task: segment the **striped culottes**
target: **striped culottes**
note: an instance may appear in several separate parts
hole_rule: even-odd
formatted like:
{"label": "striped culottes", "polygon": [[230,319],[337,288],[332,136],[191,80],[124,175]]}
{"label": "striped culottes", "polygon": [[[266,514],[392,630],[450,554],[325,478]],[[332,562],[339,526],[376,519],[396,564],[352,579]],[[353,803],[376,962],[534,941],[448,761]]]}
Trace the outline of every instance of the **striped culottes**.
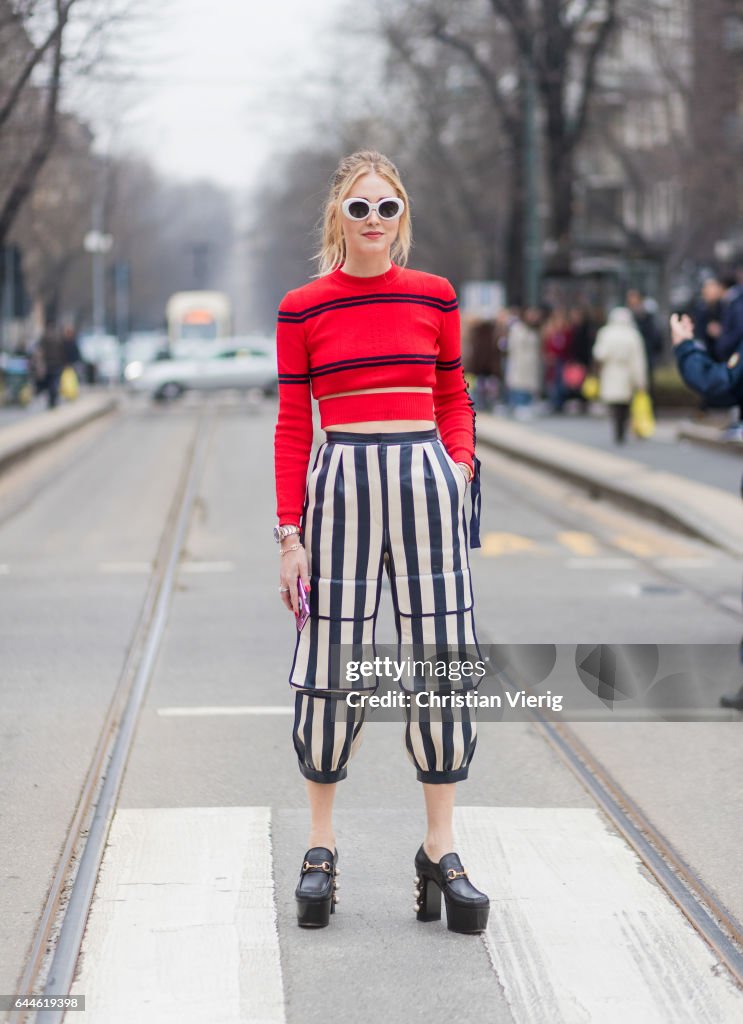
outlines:
{"label": "striped culottes", "polygon": [[[475,633],[465,508],[467,483],[434,429],[414,432],[369,434],[329,431],[318,452],[307,484],[301,540],[307,550],[311,586],[310,617],[298,636],[289,681],[296,691],[293,739],[301,773],[308,779],[329,784],[346,778],[348,762],[360,745],[367,709],[347,702],[348,693],[376,691],[380,677],[355,675],[349,682],[348,659],[371,660],[376,650],[375,630],[384,570],[389,577],[396,626],[398,659],[430,657],[433,651],[459,652],[463,659],[481,656]],[[429,714],[414,703],[405,712],[405,748],[421,782],[447,783],[466,779],[477,741],[475,707],[455,707]],[[447,677],[443,692],[471,690],[478,684],[469,677],[453,684]],[[431,691],[431,683],[413,676],[412,682],[397,684],[408,692]]]}

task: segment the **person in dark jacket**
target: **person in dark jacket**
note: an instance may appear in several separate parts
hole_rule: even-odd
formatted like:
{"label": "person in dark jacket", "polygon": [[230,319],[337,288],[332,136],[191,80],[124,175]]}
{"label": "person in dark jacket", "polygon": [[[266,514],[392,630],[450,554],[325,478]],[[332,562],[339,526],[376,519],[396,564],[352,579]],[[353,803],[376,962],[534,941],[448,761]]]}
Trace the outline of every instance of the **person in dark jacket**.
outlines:
{"label": "person in dark jacket", "polygon": [[663,340],[654,315],[647,307],[645,296],[638,289],[629,289],[626,294],[626,307],[632,311],[636,326],[643,339],[646,361],[647,391],[655,413],[655,398],[653,374],[656,363],[663,351]]}
{"label": "person in dark jacket", "polygon": [[[695,340],[693,320],[687,315],[680,317],[674,314],[671,318],[671,327],[673,348],[680,375],[688,386],[702,395],[710,405],[725,407],[738,404],[743,400],[743,345],[729,356],[727,363],[718,362],[709,354],[702,341]],[[720,703],[723,707],[743,710],[743,684],[737,694],[721,696]],[[740,648],[741,663],[743,664],[743,639]],[[743,480],[740,491],[743,496]]]}
{"label": "person in dark jacket", "polygon": [[725,310],[723,298],[726,290],[725,286],[719,278],[710,276],[703,280],[700,298],[694,303],[690,312],[694,323],[694,331],[695,337],[704,342],[709,354],[716,358],[716,344],[722,333],[722,322]]}
{"label": "person in dark jacket", "polygon": [[47,408],[52,408],[57,405],[59,393],[59,384],[62,371],[65,365],[65,348],[62,336],[57,327],[51,324],[46,326],[39,342],[39,347],[43,356],[43,360],[46,371],[46,378],[45,383],[48,396]]}
{"label": "person in dark jacket", "polygon": [[723,306],[722,329],[716,341],[714,354],[718,361],[725,362],[743,343],[743,263],[738,263],[735,269],[736,281],[724,295]]}

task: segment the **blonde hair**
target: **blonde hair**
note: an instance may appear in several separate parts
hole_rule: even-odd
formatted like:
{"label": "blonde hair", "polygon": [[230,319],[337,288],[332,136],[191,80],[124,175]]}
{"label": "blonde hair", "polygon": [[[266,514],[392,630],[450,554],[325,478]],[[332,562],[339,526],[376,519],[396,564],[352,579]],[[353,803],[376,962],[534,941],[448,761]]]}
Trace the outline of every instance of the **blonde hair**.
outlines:
{"label": "blonde hair", "polygon": [[330,273],[342,264],[346,257],[345,239],[342,228],[342,215],[341,205],[344,199],[351,194],[356,181],[366,173],[376,173],[385,179],[393,188],[396,195],[404,201],[405,209],[399,220],[398,234],[391,247],[390,258],[402,267],[406,265],[412,242],[412,228],[410,214],[410,202],[396,166],[384,155],[374,150],[359,150],[341,159],[332,177],[322,216],[322,236],[320,248],[313,258],[319,260],[319,272],[311,276],[318,277]]}

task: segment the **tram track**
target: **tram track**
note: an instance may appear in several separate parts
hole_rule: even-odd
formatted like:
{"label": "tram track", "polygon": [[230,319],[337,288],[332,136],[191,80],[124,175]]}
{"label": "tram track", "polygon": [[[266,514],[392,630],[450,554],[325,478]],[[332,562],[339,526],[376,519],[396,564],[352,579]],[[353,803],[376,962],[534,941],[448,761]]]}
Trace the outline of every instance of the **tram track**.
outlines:
{"label": "tram track", "polygon": [[[547,718],[535,709],[529,709],[527,720],[552,748],[582,785],[670,899],[678,908],[725,968],[738,986],[743,990],[743,924],[728,910],[675,848],[671,841],[654,825],[635,800],[630,797],[616,778],[584,744],[566,722]],[[516,692],[529,688],[511,678],[507,670],[499,668],[496,675]]]}
{"label": "tram track", "polygon": [[[18,985],[19,994],[67,995],[70,991],[107,839],[137,725],[163,635],[172,598],[178,562],[185,543],[199,481],[214,430],[216,416],[212,402],[205,402],[200,410],[165,521],[142,606],[120,676],[100,732],[99,737],[26,960],[26,966]],[[61,1024],[65,1010],[14,1010],[7,1019],[10,1024]]]}

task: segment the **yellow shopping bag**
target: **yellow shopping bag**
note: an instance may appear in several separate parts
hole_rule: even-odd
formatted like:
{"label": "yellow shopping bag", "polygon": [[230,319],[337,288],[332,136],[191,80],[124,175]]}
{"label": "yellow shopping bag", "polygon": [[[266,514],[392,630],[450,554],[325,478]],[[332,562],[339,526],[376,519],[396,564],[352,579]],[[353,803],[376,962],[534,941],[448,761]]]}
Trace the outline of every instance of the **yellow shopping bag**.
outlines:
{"label": "yellow shopping bag", "polygon": [[649,394],[644,390],[637,390],[632,397],[630,412],[632,430],[639,438],[650,438],[655,432],[655,421]]}
{"label": "yellow shopping bag", "polygon": [[78,397],[79,391],[79,384],[76,372],[72,366],[68,366],[64,368],[60,378],[59,388],[59,392],[62,398],[72,401]]}
{"label": "yellow shopping bag", "polygon": [[582,397],[588,401],[595,401],[599,396],[599,381],[597,376],[589,373],[585,378],[582,385],[581,392]]}

